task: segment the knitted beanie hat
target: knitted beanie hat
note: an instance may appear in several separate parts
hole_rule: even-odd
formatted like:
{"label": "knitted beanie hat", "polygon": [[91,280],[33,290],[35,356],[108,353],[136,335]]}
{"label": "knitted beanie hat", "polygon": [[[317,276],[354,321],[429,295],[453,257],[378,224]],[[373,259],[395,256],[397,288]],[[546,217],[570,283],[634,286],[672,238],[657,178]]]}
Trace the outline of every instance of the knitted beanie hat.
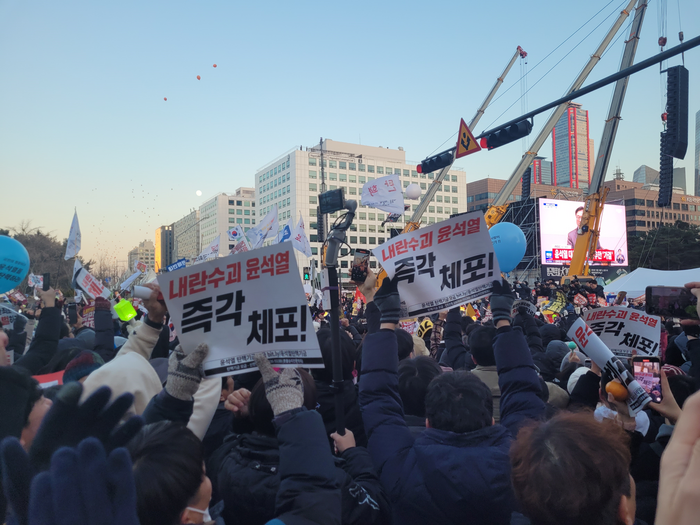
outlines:
{"label": "knitted beanie hat", "polygon": [[63,377],[63,383],[65,384],[72,381],[78,381],[99,368],[104,364],[104,360],[96,353],[88,350],[84,350],[68,363],[65,369]]}

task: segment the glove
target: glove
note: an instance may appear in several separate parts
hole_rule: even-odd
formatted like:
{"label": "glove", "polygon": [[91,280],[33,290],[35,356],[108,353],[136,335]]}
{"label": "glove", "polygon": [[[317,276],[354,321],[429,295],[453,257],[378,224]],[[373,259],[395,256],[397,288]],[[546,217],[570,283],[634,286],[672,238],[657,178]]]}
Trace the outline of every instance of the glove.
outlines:
{"label": "glove", "polygon": [[143,420],[139,417],[133,417],[117,428],[120,421],[133,404],[133,395],[129,393],[122,394],[108,407],[111,392],[108,387],[102,387],[97,390],[80,405],[78,404],[83,388],[81,383],[73,382],[63,387],[59,392],[51,408],[44,418],[29,451],[29,455],[25,454],[19,442],[8,438],[2,442],[0,449],[0,461],[5,492],[17,522],[21,525],[27,525],[28,521],[29,497],[32,480],[37,473],[48,470],[53,453],[59,448],[76,446],[86,437],[95,437],[103,443],[108,451],[123,446],[143,427]]}
{"label": "glove", "polygon": [[71,524],[80,525],[138,525],[135,484],[132,472],[132,463],[126,450],[122,448],[112,451],[108,457],[101,443],[93,438],[89,438],[79,444],[78,449],[64,448],[55,453],[51,461],[51,470],[38,475],[31,488],[29,523],[33,525],[56,525],[64,523],[68,516]]}
{"label": "glove", "polygon": [[208,345],[201,343],[193,352],[186,356],[183,351],[181,345],[178,345],[169,358],[168,375],[165,389],[167,393],[176,398],[185,401],[191,401],[199,386],[204,376],[202,364],[208,353]]}
{"label": "glove", "polygon": [[506,320],[511,321],[512,308],[515,300],[515,297],[509,286],[508,282],[504,279],[502,283],[494,280],[492,294],[490,298],[490,305],[494,324],[497,324],[499,320]]}
{"label": "glove", "polygon": [[390,279],[386,277],[381,286],[374,296],[374,302],[381,314],[381,323],[389,323],[398,324],[400,316],[400,297],[397,289],[398,285],[398,278]]}
{"label": "glove", "polygon": [[109,311],[110,311],[112,307],[110,301],[102,297],[96,297],[94,307],[96,311],[102,310]]}
{"label": "glove", "polygon": [[287,411],[302,407],[304,398],[303,389],[303,385],[299,371],[294,368],[285,368],[280,375],[275,371],[269,361],[264,354],[255,354],[254,357],[257,365],[262,375],[267,399],[271,406],[275,417]]}

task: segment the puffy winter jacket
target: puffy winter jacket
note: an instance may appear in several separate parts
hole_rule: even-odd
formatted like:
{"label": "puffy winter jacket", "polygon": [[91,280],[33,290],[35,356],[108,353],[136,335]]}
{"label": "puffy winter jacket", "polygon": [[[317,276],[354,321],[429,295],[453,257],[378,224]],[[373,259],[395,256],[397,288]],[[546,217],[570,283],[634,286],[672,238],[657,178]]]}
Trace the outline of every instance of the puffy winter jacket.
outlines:
{"label": "puffy winter jacket", "polygon": [[[345,427],[353,432],[357,446],[366,447],[367,441],[359,405],[356,388],[351,379],[343,382],[343,405],[345,408]],[[334,395],[330,385],[324,381],[316,380],[315,382],[317,390],[317,401],[318,405],[317,410],[322,416],[327,436],[336,431]]]}
{"label": "puffy winter jacket", "polygon": [[[214,489],[213,501],[224,499],[224,509],[222,516],[225,522],[240,525],[262,525],[275,516],[275,503],[280,483],[280,451],[277,437],[252,434],[236,435],[230,434],[224,443],[211,457],[206,466]],[[341,490],[342,524],[390,524],[390,509],[384,490],[379,481],[368,452],[364,448],[357,447],[346,450],[336,461],[335,479]]]}
{"label": "puffy winter jacket", "polygon": [[498,330],[494,345],[501,395],[501,424],[462,434],[430,428],[414,438],[405,421],[398,387],[396,336],[392,331],[382,330],[365,338],[360,385],[360,402],[368,438],[368,449],[392,504],[393,522],[397,524],[447,525],[452,524],[508,524],[515,504],[510,482],[509,449],[514,435],[527,418],[541,418],[545,405],[537,396],[541,388],[525,338],[520,330],[503,327]]}

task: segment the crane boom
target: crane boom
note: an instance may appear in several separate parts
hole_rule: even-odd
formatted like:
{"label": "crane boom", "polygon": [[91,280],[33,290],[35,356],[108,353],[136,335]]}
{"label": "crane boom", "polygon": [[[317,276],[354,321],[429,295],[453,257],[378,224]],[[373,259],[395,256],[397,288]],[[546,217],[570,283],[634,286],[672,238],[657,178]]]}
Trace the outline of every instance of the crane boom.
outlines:
{"label": "crane boom", "polygon": [[[599,154],[596,161],[593,174],[586,198],[569,271],[569,275],[589,275],[587,258],[593,259],[597,249],[603,209],[608,190],[601,187],[604,181],[621,116],[621,112],[629,80],[629,76],[616,81],[613,95],[599,148]],[[620,71],[633,65],[648,2],[648,0],[638,0],[636,10],[629,37],[625,44],[625,48],[620,66]]]}
{"label": "crane boom", "polygon": [[[413,231],[419,227],[421,218],[428,206],[439,189],[441,184],[451,168],[454,162],[454,152],[453,155],[453,162],[440,171],[423,197],[420,203],[415,211],[412,215],[403,232]],[[522,59],[528,55],[519,45],[506,67],[498,78],[467,127],[471,130],[476,126],[490,103],[503,83],[505,78],[514,64],[519,55]]]}
{"label": "crane boom", "polygon": [[[530,165],[554,127],[568,106],[568,101],[560,105],[555,109],[542,129],[532,144],[529,151],[525,154],[485,214],[486,223],[490,227],[499,222],[505,213],[508,205],[508,200],[525,171]],[[631,0],[620,14],[592,56],[567,91],[567,95],[579,89],[590,73],[600,60],[603,53],[611,42],[613,38],[629,15],[637,0]]]}

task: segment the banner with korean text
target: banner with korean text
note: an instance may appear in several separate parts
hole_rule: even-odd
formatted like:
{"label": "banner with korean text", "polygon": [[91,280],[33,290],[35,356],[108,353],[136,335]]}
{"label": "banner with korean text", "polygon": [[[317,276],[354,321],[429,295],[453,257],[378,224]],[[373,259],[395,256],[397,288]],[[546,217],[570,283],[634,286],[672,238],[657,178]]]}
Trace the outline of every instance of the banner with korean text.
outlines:
{"label": "banner with korean text", "polygon": [[612,352],[618,356],[631,357],[634,350],[637,356],[655,356],[659,354],[661,321],[659,317],[635,310],[617,306],[613,306],[586,311],[583,315],[584,321]]}
{"label": "banner with korean text", "polygon": [[178,271],[159,275],[158,280],[176,331],[183,348],[188,353],[202,343],[208,343],[209,353],[203,365],[206,378],[238,374],[256,370],[253,354],[264,352],[274,367],[323,368],[323,363],[291,243],[280,243],[271,246],[207,261]]}
{"label": "banner with korean text", "polygon": [[402,302],[402,318],[421,316],[475,300],[490,295],[493,281],[500,280],[500,271],[488,230],[481,211],[458,216],[448,220],[395,237],[374,249],[374,255],[390,277],[396,276],[399,281],[398,288]]}

